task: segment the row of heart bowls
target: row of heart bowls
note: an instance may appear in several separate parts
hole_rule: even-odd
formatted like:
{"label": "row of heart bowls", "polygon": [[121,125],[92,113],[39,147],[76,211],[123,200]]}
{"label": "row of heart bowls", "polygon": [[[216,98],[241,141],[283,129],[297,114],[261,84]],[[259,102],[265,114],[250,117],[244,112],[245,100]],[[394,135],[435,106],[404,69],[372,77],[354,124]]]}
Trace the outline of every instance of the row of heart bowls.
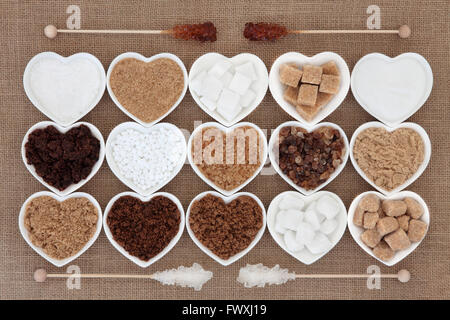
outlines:
{"label": "row of heart bowls", "polygon": [[[240,63],[252,62],[257,74],[257,83],[253,86],[254,100],[231,119],[226,119],[206,105],[191,87],[191,83],[205,68],[209,68],[217,61],[228,59],[216,53],[205,54],[195,61],[188,75],[182,61],[172,54],[162,54],[147,58],[135,53],[126,53],[119,56],[112,62],[107,75],[98,59],[88,53],[79,53],[66,58],[51,52],[43,52],[31,59],[24,73],[24,88],[29,99],[36,107],[54,122],[44,121],[33,125],[25,135],[22,145],[22,155],[25,165],[35,178],[54,193],[38,192],[25,201],[19,217],[19,228],[27,243],[40,255],[56,266],[62,266],[77,258],[93,244],[101,231],[102,225],[109,240],[123,255],[141,267],[147,267],[168,253],[180,238],[185,225],[191,238],[204,252],[223,265],[229,265],[245,255],[259,240],[264,232],[267,220],[268,229],[275,240],[283,249],[303,263],[310,264],[321,258],[339,242],[347,226],[356,242],[369,254],[386,265],[394,265],[411,253],[421,242],[416,242],[408,248],[397,252],[388,262],[378,258],[360,238],[362,230],[354,226],[352,221],[359,202],[366,194],[375,194],[381,199],[402,199],[410,196],[423,206],[424,212],[421,219],[429,225],[429,214],[426,204],[420,196],[412,192],[402,190],[416,180],[427,167],[431,153],[431,143],[424,129],[413,123],[402,123],[422,106],[430,94],[432,83],[431,69],[423,57],[414,53],[403,54],[393,59],[380,54],[370,54],[364,57],[356,64],[351,77],[345,61],[335,53],[325,52],[309,57],[296,53],[288,53],[279,57],[274,63],[269,75],[263,62],[253,54],[241,54],[229,59]],[[210,192],[227,203],[242,195],[247,195],[255,199],[261,207],[264,218],[262,227],[250,245],[244,250],[226,260],[220,258],[207,248],[196,238],[189,225],[190,204],[185,217],[183,207],[175,196],[164,192],[155,193],[174,178],[186,162],[186,157],[196,174],[219,193],[212,191],[198,195],[192,202]],[[152,187],[144,189],[120,172],[112,154],[112,141],[123,131],[133,129],[143,135],[150,134],[153,130],[168,129],[174,130],[186,141],[181,130],[169,123],[157,123],[176,108],[181,101],[189,84],[190,93],[199,106],[221,124],[213,122],[205,123],[196,128],[182,149],[180,159],[171,174]],[[32,199],[41,195],[48,195],[59,201],[75,197],[86,197],[97,207],[99,218],[95,234],[77,254],[63,260],[53,259],[32,243],[23,223],[26,205]],[[161,57],[173,59],[183,71],[185,82],[181,96],[163,116],[151,122],[144,122],[127,111],[118,101],[109,86],[110,69],[119,61],[131,57],[147,63]],[[157,195],[163,195],[174,201],[179,208],[182,217],[178,233],[162,251],[150,260],[144,261],[132,256],[114,240],[106,223],[109,210],[116,199],[124,195],[132,195],[142,201],[149,201]],[[45,182],[36,172],[35,168],[26,161],[25,148],[30,132],[51,125],[63,133],[82,124],[86,125],[100,142],[99,158],[87,178],[61,191]],[[367,177],[354,159],[352,150],[357,136],[361,131],[374,127],[382,127],[391,132],[399,128],[411,128],[420,135],[425,145],[424,161],[413,175],[403,184],[392,190],[384,190]],[[214,127],[226,133],[241,127],[253,127],[263,140],[262,160],[258,169],[244,182],[232,190],[225,190],[203,174],[194,162],[191,154],[193,138],[206,127]],[[325,127],[330,127],[339,131],[345,145],[341,163],[325,182],[313,189],[304,189],[293,182],[280,168],[274,149],[280,129],[287,126],[296,126],[310,132]],[[340,208],[335,220],[337,224],[329,236],[332,245],[324,252],[313,254],[305,249],[294,253],[286,247],[275,227],[277,208],[280,197],[288,193],[293,193],[307,205],[325,195],[334,199]],[[30,87],[33,65],[40,60],[56,59],[66,65],[78,59],[87,59],[97,65],[101,81],[96,94],[90,94],[85,106],[72,113],[61,115],[50,111],[43,103],[42,95],[48,94],[49,89],[38,90]],[[279,80],[280,65],[286,61],[300,64],[322,64],[330,60],[337,62],[341,77],[338,91],[323,109],[311,120],[307,121],[289,104],[283,99],[283,89]],[[91,179],[101,167],[105,156],[111,170],[121,181],[135,192],[127,192],[115,196],[106,207],[102,223],[101,208],[91,195],[75,191]],[[237,192],[255,178],[264,166],[267,156],[278,174],[299,192],[289,191],[278,195],[272,202],[267,212],[261,202],[254,194]],[[336,124],[320,122],[340,105],[351,86],[354,96],[365,110],[382,122],[370,122],[362,125],[356,130],[349,143],[344,131]],[[349,156],[357,172],[379,192],[366,192],[355,198],[348,211],[337,194],[320,190],[333,180],[343,169]],[[76,122],[94,108],[103,94],[106,86],[112,99],[118,107],[136,122],[122,123],[112,130],[105,144],[102,134],[94,125],[84,122]],[[268,87],[280,106],[297,120],[281,124],[273,133],[268,143],[261,129],[252,123],[240,122],[259,105],[266,93]],[[394,117],[378,106],[392,105],[392,87],[386,87],[386,81],[402,92],[414,93],[414,98],[395,99],[396,105],[401,107]],[[64,94],[64,86],[59,85],[58,90]],[[375,73],[382,69],[382,78]],[[399,74],[408,76],[398,78]]]}

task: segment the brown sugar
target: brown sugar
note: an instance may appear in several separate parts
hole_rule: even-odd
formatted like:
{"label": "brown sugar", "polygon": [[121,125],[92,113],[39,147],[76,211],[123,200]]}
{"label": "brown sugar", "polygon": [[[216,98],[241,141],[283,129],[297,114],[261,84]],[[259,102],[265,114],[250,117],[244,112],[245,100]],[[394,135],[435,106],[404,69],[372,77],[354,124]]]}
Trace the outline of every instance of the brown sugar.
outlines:
{"label": "brown sugar", "polygon": [[402,128],[389,132],[383,128],[368,128],[363,131],[357,136],[354,144],[353,153],[354,158],[360,168],[371,181],[385,190],[390,191],[403,184],[417,171],[424,160],[425,148],[424,143],[420,135],[415,130],[408,128]]}
{"label": "brown sugar", "polygon": [[181,95],[184,88],[185,81],[182,69],[176,62],[168,58],[161,58],[147,63],[137,59],[131,58],[125,58],[117,63],[112,70],[110,77],[110,86],[117,99],[126,110],[144,122],[149,123],[159,118],[169,111]]}
{"label": "brown sugar", "polygon": [[194,137],[191,151],[195,164],[205,177],[224,190],[233,190],[249,179],[259,168],[261,164],[262,154],[263,149],[262,140],[258,132],[253,127],[240,127],[227,134],[219,129],[212,127],[206,127]]}
{"label": "brown sugar", "polygon": [[98,216],[97,208],[86,198],[70,198],[62,202],[60,202],[49,196],[41,196],[33,199],[28,202],[25,211],[24,224],[32,243],[43,250],[49,256],[55,259],[60,260],[65,259],[74,255],[80,251],[93,236],[97,228]]}
{"label": "brown sugar", "polygon": [[262,209],[254,199],[248,196],[240,196],[233,200],[227,204],[220,198],[209,194],[204,197],[195,201],[192,205],[190,210],[189,223],[191,229],[198,240],[220,258],[226,260],[247,248],[255,238],[259,231],[263,225],[263,216]]}

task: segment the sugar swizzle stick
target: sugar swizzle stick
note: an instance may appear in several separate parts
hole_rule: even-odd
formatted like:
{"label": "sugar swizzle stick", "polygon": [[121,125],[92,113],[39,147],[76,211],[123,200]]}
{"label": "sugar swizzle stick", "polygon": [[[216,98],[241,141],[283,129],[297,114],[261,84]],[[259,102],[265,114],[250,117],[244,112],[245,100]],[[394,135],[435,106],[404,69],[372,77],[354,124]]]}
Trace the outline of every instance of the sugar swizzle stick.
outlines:
{"label": "sugar swizzle stick", "polygon": [[58,33],[67,33],[90,34],[168,34],[173,36],[174,38],[186,40],[194,40],[202,42],[213,42],[217,40],[217,32],[216,28],[212,22],[207,22],[200,24],[195,24],[177,25],[168,30],[125,30],[121,29],[117,30],[111,29],[98,30],[80,29],[58,29],[53,25],[49,25],[44,28],[44,32],[45,36],[51,39],[55,38]]}

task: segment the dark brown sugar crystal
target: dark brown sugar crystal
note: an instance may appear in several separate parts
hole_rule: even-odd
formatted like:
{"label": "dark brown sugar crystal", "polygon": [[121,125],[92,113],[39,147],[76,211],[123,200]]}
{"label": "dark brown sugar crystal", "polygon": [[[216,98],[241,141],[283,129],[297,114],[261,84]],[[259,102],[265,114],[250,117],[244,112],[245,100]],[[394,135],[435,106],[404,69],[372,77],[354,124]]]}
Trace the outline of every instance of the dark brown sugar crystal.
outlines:
{"label": "dark brown sugar crystal", "polygon": [[254,23],[250,22],[245,24],[244,33],[244,37],[252,41],[272,41],[278,39],[287,35],[288,31],[286,27],[277,24],[265,23],[262,22],[258,23]]}
{"label": "dark brown sugar crystal", "polygon": [[202,42],[213,42],[217,40],[217,32],[216,28],[212,22],[206,22],[202,24],[193,24],[179,25],[175,26],[172,30],[173,32],[173,36],[178,39],[189,40],[196,40]]}
{"label": "dark brown sugar crystal", "polygon": [[107,219],[108,226],[115,241],[126,250],[129,254],[138,258],[144,261],[148,261],[162,251],[178,233],[180,222],[180,212],[177,205],[170,199],[164,196],[157,196],[146,202],[131,196],[123,196],[115,201],[108,214]]}
{"label": "dark brown sugar crystal", "polygon": [[30,133],[25,148],[27,163],[34,166],[36,172],[45,182],[61,191],[73,184],[75,184],[88,177],[99,158],[100,146],[100,142],[97,138],[93,136],[88,126],[82,125],[75,127],[64,133],[59,132],[55,127],[50,125],[42,129],[37,129]]}
{"label": "dark brown sugar crystal", "polygon": [[311,132],[308,132],[301,128],[288,126],[281,129],[279,135],[279,166],[283,173],[289,177],[295,184],[307,190],[314,189],[326,181],[330,176],[342,162],[342,157],[345,152],[345,146],[343,138],[338,130],[330,127],[322,127]]}

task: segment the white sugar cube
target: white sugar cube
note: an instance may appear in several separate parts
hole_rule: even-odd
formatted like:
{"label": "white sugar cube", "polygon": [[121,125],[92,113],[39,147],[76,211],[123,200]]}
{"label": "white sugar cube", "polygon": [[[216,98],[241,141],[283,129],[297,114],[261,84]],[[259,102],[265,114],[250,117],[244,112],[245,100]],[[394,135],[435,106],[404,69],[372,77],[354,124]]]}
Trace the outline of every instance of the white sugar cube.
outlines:
{"label": "white sugar cube", "polygon": [[217,101],[221,93],[223,88],[223,84],[222,83],[218,78],[208,75],[203,79],[202,84],[202,91],[203,95],[212,101]]}
{"label": "white sugar cube", "polygon": [[296,252],[300,251],[304,248],[304,244],[296,241],[296,234],[294,231],[290,230],[288,230],[284,235],[284,241],[288,250],[292,252]]}
{"label": "white sugar cube", "polygon": [[278,233],[283,234],[289,229],[287,229],[283,227],[283,222],[282,224],[283,220],[281,219],[276,219],[275,224],[275,231]]}
{"label": "white sugar cube", "polygon": [[229,89],[241,95],[244,95],[248,89],[252,81],[251,79],[244,75],[238,72],[237,71],[234,75],[234,76],[229,85]]}
{"label": "white sugar cube", "polygon": [[232,63],[228,60],[223,60],[219,62],[218,62],[212,66],[212,67],[208,72],[209,75],[219,78],[223,76],[225,72],[229,71],[228,70],[232,65]]}
{"label": "white sugar cube", "polygon": [[201,99],[200,97],[200,100],[208,109],[212,111],[216,109],[216,102],[211,100],[210,99],[206,97],[202,97]]}
{"label": "white sugar cube", "polygon": [[278,206],[281,210],[294,209],[302,210],[304,206],[304,201],[299,197],[297,197],[291,194],[286,194],[281,198],[279,203]]}
{"label": "white sugar cube", "polygon": [[226,120],[230,121],[234,119],[241,110],[241,108],[239,105],[240,96],[236,93],[230,90],[225,88],[221,93],[219,99],[217,103],[217,110],[219,114],[223,116]]}
{"label": "white sugar cube", "polygon": [[319,254],[323,253],[327,251],[332,248],[332,244],[330,241],[327,236],[320,232],[318,232],[312,241],[306,244],[306,246],[311,253],[314,254]]}
{"label": "white sugar cube", "polygon": [[252,62],[249,61],[249,62],[243,64],[236,67],[235,68],[236,72],[238,72],[246,76],[252,80],[257,80],[257,75],[255,71],[255,69]]}
{"label": "white sugar cube", "polygon": [[303,217],[303,212],[302,212],[298,210],[290,209],[288,210],[281,211],[276,215],[277,222],[279,221],[281,226],[284,228],[291,230],[296,230],[299,223],[302,221]]}
{"label": "white sugar cube", "polygon": [[202,96],[203,94],[203,81],[207,74],[206,71],[203,71],[192,80],[189,85],[190,87],[197,95]]}
{"label": "white sugar cube", "polygon": [[317,214],[315,210],[309,209],[305,212],[304,217],[305,222],[306,222],[310,223],[314,231],[316,231],[320,229],[320,222]]}
{"label": "white sugar cube", "polygon": [[256,94],[250,89],[248,89],[245,94],[241,97],[240,101],[240,105],[245,108],[246,107],[248,107],[254,100],[256,96]]}
{"label": "white sugar cube", "polygon": [[328,219],[321,223],[320,231],[325,234],[328,235],[332,233],[336,228],[338,223],[337,222],[335,219],[328,220]]}
{"label": "white sugar cube", "polygon": [[300,222],[297,227],[296,232],[296,240],[297,242],[302,244],[306,244],[312,241],[315,236],[315,233],[312,226],[309,223],[305,222]]}
{"label": "white sugar cube", "polygon": [[260,80],[256,80],[258,81],[253,81],[251,85],[251,89],[256,92],[259,92],[261,90],[262,86],[262,81]]}
{"label": "white sugar cube", "polygon": [[339,204],[336,200],[331,197],[327,195],[323,195],[317,202],[317,204],[316,208],[319,213],[323,215],[328,219],[333,219],[338,213],[340,209]]}
{"label": "white sugar cube", "polygon": [[233,74],[230,72],[228,71],[224,73],[220,79],[222,82],[224,87],[228,87],[230,83],[233,78]]}

